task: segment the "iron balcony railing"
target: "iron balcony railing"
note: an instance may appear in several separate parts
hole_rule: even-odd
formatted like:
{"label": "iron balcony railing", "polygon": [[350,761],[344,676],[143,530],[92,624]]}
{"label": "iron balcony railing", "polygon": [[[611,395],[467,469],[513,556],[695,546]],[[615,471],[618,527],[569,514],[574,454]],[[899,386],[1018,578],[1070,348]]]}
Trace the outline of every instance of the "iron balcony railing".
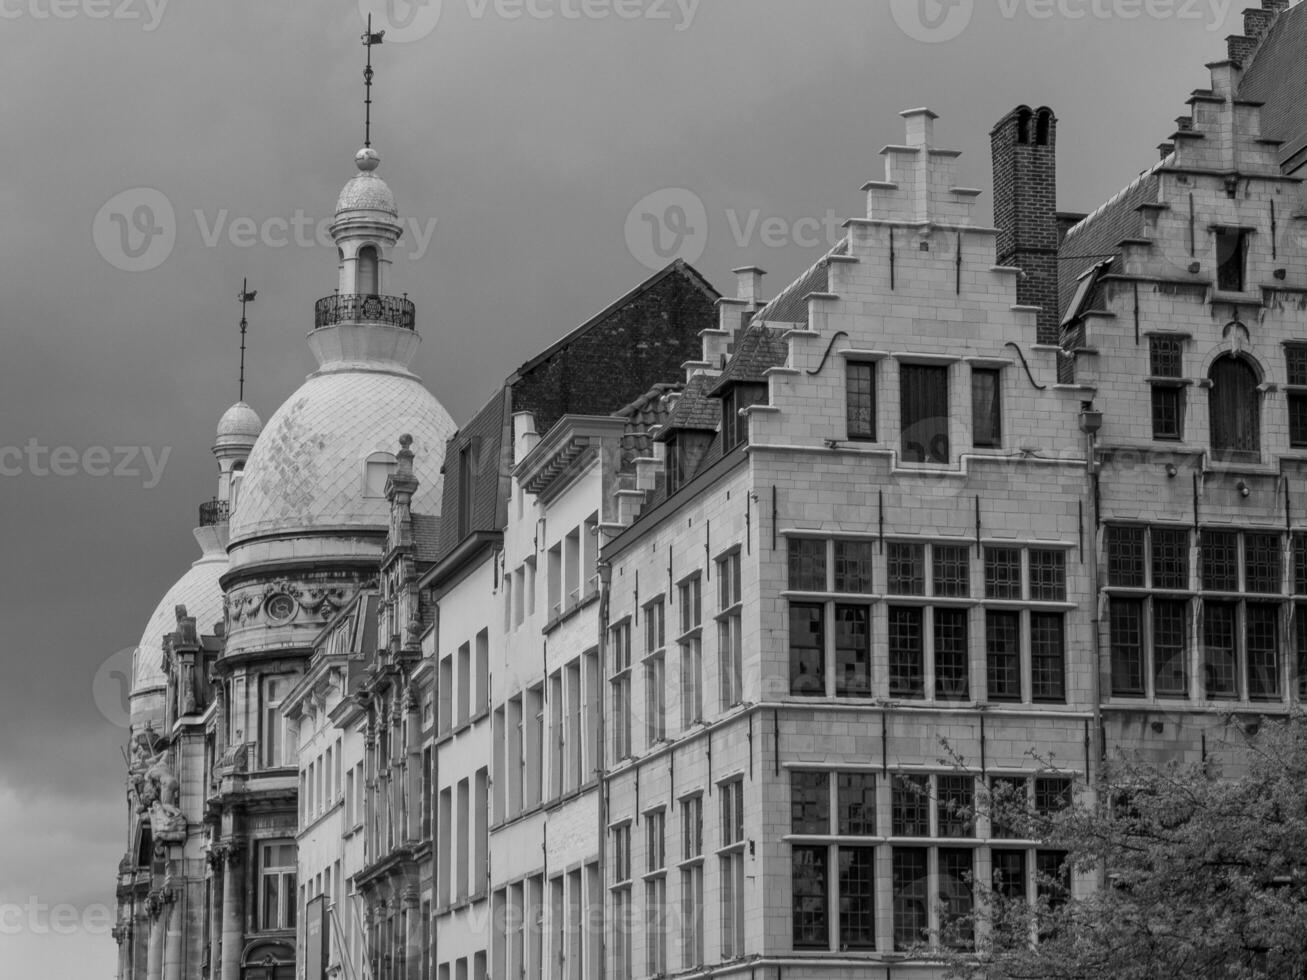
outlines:
{"label": "iron balcony railing", "polygon": [[228,522],[230,515],[230,506],[228,501],[216,499],[200,504],[199,511],[199,521],[201,527],[209,527]]}
{"label": "iron balcony railing", "polygon": [[411,330],[415,329],[415,308],[413,302],[406,297],[397,297],[372,294],[337,294],[319,299],[315,305],[315,329],[345,323],[360,323],[383,324]]}

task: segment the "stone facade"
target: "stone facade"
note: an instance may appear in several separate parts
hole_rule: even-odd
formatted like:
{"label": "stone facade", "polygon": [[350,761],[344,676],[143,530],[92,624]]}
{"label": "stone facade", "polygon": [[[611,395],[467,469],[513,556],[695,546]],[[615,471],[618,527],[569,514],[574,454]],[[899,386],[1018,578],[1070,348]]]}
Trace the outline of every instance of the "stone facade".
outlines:
{"label": "stone facade", "polygon": [[[1064,873],[1059,855],[1012,837],[986,815],[986,792],[1018,793],[1043,810],[1091,793],[1104,760],[1123,750],[1240,770],[1237,742],[1300,703],[1307,688],[1307,228],[1300,180],[1307,142],[1291,83],[1307,8],[1264,0],[1142,177],[1087,217],[1056,211],[1056,116],[1019,106],[992,130],[997,228],[980,226],[955,153],[936,145],[934,113],[911,109],[844,240],[767,303],[761,269],[741,269],[735,297],[723,297],[683,262],[668,267],[517,370],[459,432],[406,369],[417,335],[321,304],[312,346],[347,393],[306,388],[260,433],[246,405],[220,431],[221,494],[234,514],[176,590],[196,608],[155,614],[135,670],[129,850],[119,869],[119,980],[362,978],[377,980],[639,980],[664,976],[823,980],[868,975],[939,977],[928,949],[975,900],[969,881],[1031,896],[1053,885],[1083,895],[1097,882]],[[343,295],[384,285],[398,211],[365,152],[338,212]],[[328,434],[341,449],[304,463],[306,433],[336,412],[352,421]],[[223,624],[196,622],[201,595],[226,606]]]}

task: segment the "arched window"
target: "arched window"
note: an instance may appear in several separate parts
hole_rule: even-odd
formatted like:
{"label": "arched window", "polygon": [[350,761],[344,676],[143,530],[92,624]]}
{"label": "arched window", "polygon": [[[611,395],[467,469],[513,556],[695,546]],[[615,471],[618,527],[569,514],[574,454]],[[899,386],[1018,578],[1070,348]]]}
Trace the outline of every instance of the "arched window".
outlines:
{"label": "arched window", "polygon": [[388,453],[381,452],[370,455],[365,463],[365,474],[364,497],[384,497],[386,481],[396,466],[396,458]]}
{"label": "arched window", "polygon": [[1256,460],[1260,453],[1260,397],[1258,376],[1248,360],[1237,356],[1229,355],[1217,359],[1210,372],[1209,406],[1212,455],[1217,459],[1237,461]]}
{"label": "arched window", "polygon": [[379,293],[379,261],[376,246],[368,245],[359,250],[358,257],[357,292],[364,295],[372,295]]}

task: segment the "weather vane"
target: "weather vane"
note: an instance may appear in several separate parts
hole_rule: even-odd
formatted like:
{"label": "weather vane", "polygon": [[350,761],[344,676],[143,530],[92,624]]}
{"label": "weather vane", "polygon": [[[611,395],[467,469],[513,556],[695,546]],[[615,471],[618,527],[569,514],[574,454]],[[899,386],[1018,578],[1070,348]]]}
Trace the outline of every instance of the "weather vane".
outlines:
{"label": "weather vane", "polygon": [[366,32],[362,37],[362,42],[367,49],[367,59],[364,71],[365,87],[365,148],[370,148],[370,117],[371,99],[370,94],[374,72],[371,62],[371,50],[372,46],[383,42],[385,31],[373,32],[372,27],[372,14],[368,15]]}
{"label": "weather vane", "polygon": [[239,401],[244,402],[245,365],[247,321],[246,312],[247,304],[255,300],[258,291],[248,290],[248,281],[246,277],[243,281],[240,299],[242,306],[242,313],[240,323],[241,344],[240,351]]}

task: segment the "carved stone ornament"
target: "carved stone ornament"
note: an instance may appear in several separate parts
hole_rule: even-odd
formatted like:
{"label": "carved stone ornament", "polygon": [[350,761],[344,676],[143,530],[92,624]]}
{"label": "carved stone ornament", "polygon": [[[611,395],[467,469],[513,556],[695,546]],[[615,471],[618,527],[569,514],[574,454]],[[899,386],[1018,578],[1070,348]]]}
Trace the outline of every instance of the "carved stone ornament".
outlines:
{"label": "carved stone ornament", "polygon": [[353,596],[342,588],[310,588],[298,598],[299,607],[311,615],[315,614],[326,621],[337,611],[347,605]]}

